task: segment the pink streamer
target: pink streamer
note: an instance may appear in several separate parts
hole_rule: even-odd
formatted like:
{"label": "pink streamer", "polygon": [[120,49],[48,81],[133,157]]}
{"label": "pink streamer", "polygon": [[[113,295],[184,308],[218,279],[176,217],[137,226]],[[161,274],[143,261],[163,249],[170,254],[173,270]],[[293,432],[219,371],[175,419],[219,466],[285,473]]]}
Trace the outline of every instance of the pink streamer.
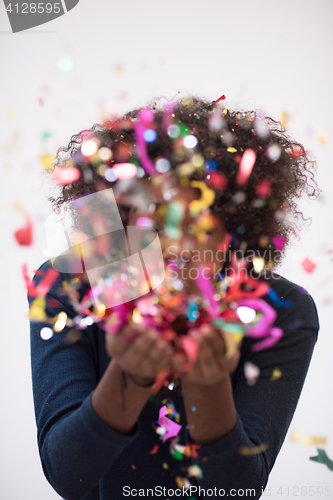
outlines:
{"label": "pink streamer", "polygon": [[216,318],[219,317],[219,304],[214,298],[215,293],[213,285],[211,279],[206,279],[203,274],[205,268],[201,264],[199,271],[197,280],[197,284],[200,291],[202,295],[202,297],[208,299],[209,303],[209,311],[212,318]]}
{"label": "pink streamer", "polygon": [[165,406],[164,406],[160,408],[159,413],[159,419],[158,421],[159,425],[165,427],[167,430],[166,434],[163,437],[163,442],[164,442],[168,439],[175,436],[180,432],[181,426],[168,418],[166,416],[168,413],[167,407]]}

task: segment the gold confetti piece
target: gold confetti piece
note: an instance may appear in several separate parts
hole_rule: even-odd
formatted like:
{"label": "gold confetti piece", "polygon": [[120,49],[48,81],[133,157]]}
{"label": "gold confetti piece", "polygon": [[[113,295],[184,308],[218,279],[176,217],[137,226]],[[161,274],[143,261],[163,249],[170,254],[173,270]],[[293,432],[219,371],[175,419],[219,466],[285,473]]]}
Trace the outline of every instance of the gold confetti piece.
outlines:
{"label": "gold confetti piece", "polygon": [[307,434],[301,431],[293,430],[290,435],[290,439],[292,442],[296,442],[301,444],[306,447],[313,445],[324,446],[327,444],[327,438],[323,437],[313,436]]}
{"label": "gold confetti piece", "polygon": [[233,147],[228,147],[227,150],[228,152],[233,153],[237,152],[237,149]]}
{"label": "gold confetti piece", "polygon": [[261,453],[267,450],[268,446],[266,443],[264,443],[257,446],[251,447],[240,447],[239,449],[239,453],[244,456],[248,456],[253,455],[260,453]]}
{"label": "gold confetti piece", "polygon": [[67,315],[66,313],[62,311],[55,317],[57,318],[53,328],[55,332],[59,332],[63,330],[66,325],[67,319]]}
{"label": "gold confetti piece", "polygon": [[45,154],[40,157],[41,162],[45,170],[48,170],[52,168],[54,164],[55,159],[54,155],[50,154]]}
{"label": "gold confetti piece", "polygon": [[224,109],[223,110],[223,114],[226,115],[228,110],[226,108]]}
{"label": "gold confetti piece", "polygon": [[196,465],[189,466],[187,469],[188,475],[194,477],[202,478],[203,476],[201,468],[199,466],[195,464]]}
{"label": "gold confetti piece", "polygon": [[328,134],[326,132],[322,132],[324,133],[319,134],[318,138],[321,144],[326,144],[326,143],[328,139]]}
{"label": "gold confetti piece", "polygon": [[199,188],[201,192],[201,198],[198,200],[194,200],[189,204],[190,211],[193,216],[198,215],[201,211],[210,206],[214,203],[215,199],[215,192],[209,188],[204,182],[200,181],[191,181],[190,186],[194,188]]}
{"label": "gold confetti piece", "polygon": [[279,379],[282,375],[282,373],[279,368],[274,368],[272,374],[270,381],[275,381]]}
{"label": "gold confetti piece", "polygon": [[17,202],[13,202],[12,205],[13,209],[17,212],[22,213],[24,213],[24,209],[23,209],[22,205]]}
{"label": "gold confetti piece", "polygon": [[234,356],[237,351],[238,345],[240,341],[241,341],[243,337],[243,333],[232,333],[224,329],[222,332],[225,343],[226,352],[225,355],[226,359],[229,359]]}
{"label": "gold confetti piece", "polygon": [[281,111],[281,122],[284,128],[286,128],[288,125],[288,116],[286,112],[285,111]]}
{"label": "gold confetti piece", "polygon": [[265,262],[263,258],[259,257],[255,257],[253,260],[253,266],[255,270],[256,273],[260,273],[264,267],[265,266]]}
{"label": "gold confetti piece", "polygon": [[48,319],[45,313],[45,307],[46,303],[45,301],[45,297],[37,297],[32,303],[32,304],[29,311],[29,317],[31,321],[40,321],[44,322]]}
{"label": "gold confetti piece", "polygon": [[164,469],[168,469],[169,467],[170,466],[166,463],[163,463],[162,465]]}

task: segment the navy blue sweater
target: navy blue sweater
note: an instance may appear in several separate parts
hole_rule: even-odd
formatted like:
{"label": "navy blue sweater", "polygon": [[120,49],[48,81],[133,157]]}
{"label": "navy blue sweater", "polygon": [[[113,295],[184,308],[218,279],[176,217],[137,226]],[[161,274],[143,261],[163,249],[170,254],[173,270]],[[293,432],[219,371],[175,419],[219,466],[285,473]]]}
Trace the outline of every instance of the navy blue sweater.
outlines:
{"label": "navy blue sweater", "polygon": [[[231,377],[237,414],[237,423],[233,430],[217,442],[203,446],[198,451],[198,457],[175,460],[170,454],[168,441],[160,445],[157,454],[148,454],[159,441],[152,424],[158,420],[159,406],[148,400],[131,435],[122,435],[103,422],[91,407],[91,396],[110,361],[105,351],[104,332],[95,324],[82,331],[80,339],[72,345],[65,342],[66,329],[46,341],[41,338],[40,331],[47,323],[31,322],[31,351],[33,391],[40,457],[45,476],[57,493],[67,500],[118,500],[136,496],[166,499],[173,495],[168,489],[177,490],[175,476],[186,477],[186,467],[197,463],[203,472],[203,479],[191,478],[192,497],[206,498],[208,489],[213,489],[215,499],[224,492],[235,498],[243,498],[245,494],[236,490],[252,489],[250,498],[259,498],[284,440],[299,398],[317,338],[319,327],[317,312],[312,297],[294,283],[281,277],[268,281],[280,298],[292,300],[292,307],[278,307],[267,295],[263,298],[278,311],[275,325],[284,330],[284,336],[274,347],[255,353],[251,350],[254,339],[245,338],[241,348],[241,359],[238,367]],[[61,293],[62,281],[69,277],[61,274],[47,295],[47,315],[53,316],[64,310],[70,319],[76,315],[65,295]],[[186,444],[186,417],[181,395],[176,390],[171,394],[176,408],[182,417],[181,444]],[[255,385],[249,386],[244,375],[244,364],[248,360],[260,367],[261,373]],[[240,455],[240,446],[252,447],[266,442],[268,446],[265,452],[249,456]],[[271,382],[272,371],[277,367],[283,372],[280,379]],[[51,266],[48,261],[39,269],[44,272]],[[179,490],[174,493],[186,497],[188,492]],[[42,279],[38,274],[34,279],[35,285]],[[194,490],[201,487],[201,496]]]}

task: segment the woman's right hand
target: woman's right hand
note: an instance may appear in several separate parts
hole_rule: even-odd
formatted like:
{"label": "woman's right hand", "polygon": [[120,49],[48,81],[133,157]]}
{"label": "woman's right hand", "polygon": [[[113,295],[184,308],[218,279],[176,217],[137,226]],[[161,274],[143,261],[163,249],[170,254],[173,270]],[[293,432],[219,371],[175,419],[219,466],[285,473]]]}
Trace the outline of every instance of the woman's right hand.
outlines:
{"label": "woman's right hand", "polygon": [[161,369],[170,366],[170,361],[173,354],[173,349],[170,343],[164,339],[162,339],[160,334],[156,330],[141,326],[143,325],[127,324],[117,334],[106,333],[106,350],[109,357],[116,360],[118,364],[123,371],[132,375],[141,384],[153,382],[156,378]]}

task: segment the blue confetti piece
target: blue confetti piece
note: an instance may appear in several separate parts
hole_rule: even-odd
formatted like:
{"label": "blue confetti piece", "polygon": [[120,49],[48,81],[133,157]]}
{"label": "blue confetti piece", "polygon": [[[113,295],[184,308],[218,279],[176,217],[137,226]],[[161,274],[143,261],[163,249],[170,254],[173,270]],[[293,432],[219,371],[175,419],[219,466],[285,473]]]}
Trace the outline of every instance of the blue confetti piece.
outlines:
{"label": "blue confetti piece", "polygon": [[269,296],[276,306],[281,307],[291,307],[293,304],[293,302],[289,300],[284,300],[280,299],[278,295],[275,290],[271,289],[270,290],[267,294]]}

